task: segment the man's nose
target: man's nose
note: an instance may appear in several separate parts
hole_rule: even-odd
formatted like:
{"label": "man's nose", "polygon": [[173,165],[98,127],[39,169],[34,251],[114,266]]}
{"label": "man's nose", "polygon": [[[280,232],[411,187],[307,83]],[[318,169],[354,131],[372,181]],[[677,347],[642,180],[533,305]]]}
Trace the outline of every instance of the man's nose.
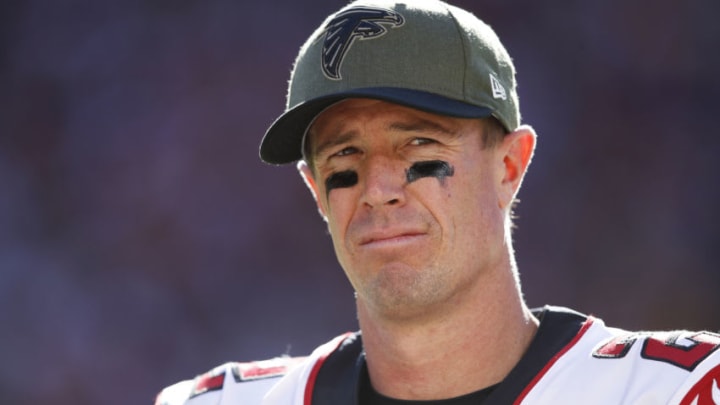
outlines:
{"label": "man's nose", "polygon": [[364,179],[360,179],[363,189],[363,193],[361,202],[365,205],[374,208],[392,205],[399,205],[405,202],[405,186],[406,182],[404,168],[400,162],[380,156],[367,159],[364,174]]}

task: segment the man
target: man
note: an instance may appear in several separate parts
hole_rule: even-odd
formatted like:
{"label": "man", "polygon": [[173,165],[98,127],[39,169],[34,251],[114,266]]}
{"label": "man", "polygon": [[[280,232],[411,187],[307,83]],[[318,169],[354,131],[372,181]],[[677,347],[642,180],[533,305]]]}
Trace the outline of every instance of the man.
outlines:
{"label": "man", "polygon": [[520,125],[514,66],[492,29],[466,11],[435,1],[395,2],[360,0],[331,15],[301,48],[290,82],[287,110],[267,131],[261,145],[261,159],[273,164],[296,163],[328,226],[338,260],[355,290],[360,333],[343,335],[318,348],[306,359],[281,358],[255,363],[229,363],[192,380],[165,389],[158,398],[158,404],[404,404],[423,403],[450,404],[720,404],[720,335],[704,332],[632,333],[606,327],[601,320],[551,306],[531,311],[523,301],[511,240],[511,210],[535,147],[536,135],[531,127]]}

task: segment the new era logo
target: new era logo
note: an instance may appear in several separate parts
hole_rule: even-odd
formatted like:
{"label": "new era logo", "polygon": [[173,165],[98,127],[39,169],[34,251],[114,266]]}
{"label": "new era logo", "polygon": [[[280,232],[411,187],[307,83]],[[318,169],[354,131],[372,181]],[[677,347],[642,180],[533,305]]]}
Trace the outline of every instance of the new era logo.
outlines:
{"label": "new era logo", "polygon": [[489,74],[491,85],[493,98],[498,99],[507,100],[507,94],[505,89],[498,79],[492,74],[493,73]]}

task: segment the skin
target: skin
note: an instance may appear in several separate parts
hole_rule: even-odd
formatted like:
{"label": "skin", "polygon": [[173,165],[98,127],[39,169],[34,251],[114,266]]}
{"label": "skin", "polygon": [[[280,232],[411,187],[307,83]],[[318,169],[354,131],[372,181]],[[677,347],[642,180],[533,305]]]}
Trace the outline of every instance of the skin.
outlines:
{"label": "skin", "polygon": [[523,302],[517,278],[510,237],[510,210],[534,150],[536,136],[530,127],[522,127],[492,147],[484,147],[481,136],[487,124],[484,120],[444,117],[381,101],[365,99],[347,99],[321,113],[308,131],[313,169],[302,161],[298,167],[327,223],[339,261],[356,292],[356,301],[371,382],[378,393],[398,399],[432,400],[460,396],[500,382],[522,356],[539,324]]}

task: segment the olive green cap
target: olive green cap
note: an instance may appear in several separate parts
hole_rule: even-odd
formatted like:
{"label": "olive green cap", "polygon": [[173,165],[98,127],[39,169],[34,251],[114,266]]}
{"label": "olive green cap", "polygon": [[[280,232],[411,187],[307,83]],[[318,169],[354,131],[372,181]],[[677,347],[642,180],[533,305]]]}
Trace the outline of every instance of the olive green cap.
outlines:
{"label": "olive green cap", "polygon": [[302,159],[303,139],[309,126],[318,114],[331,105],[346,98],[355,97],[379,99],[442,115],[465,118],[482,118],[494,115],[509,133],[520,125],[520,119],[514,67],[510,57],[492,28],[467,11],[436,0],[416,0],[401,2],[378,0],[360,0],[352,3],[327,18],[300,49],[290,79],[285,112],[269,127],[261,143],[260,156],[266,163],[285,164]]}

